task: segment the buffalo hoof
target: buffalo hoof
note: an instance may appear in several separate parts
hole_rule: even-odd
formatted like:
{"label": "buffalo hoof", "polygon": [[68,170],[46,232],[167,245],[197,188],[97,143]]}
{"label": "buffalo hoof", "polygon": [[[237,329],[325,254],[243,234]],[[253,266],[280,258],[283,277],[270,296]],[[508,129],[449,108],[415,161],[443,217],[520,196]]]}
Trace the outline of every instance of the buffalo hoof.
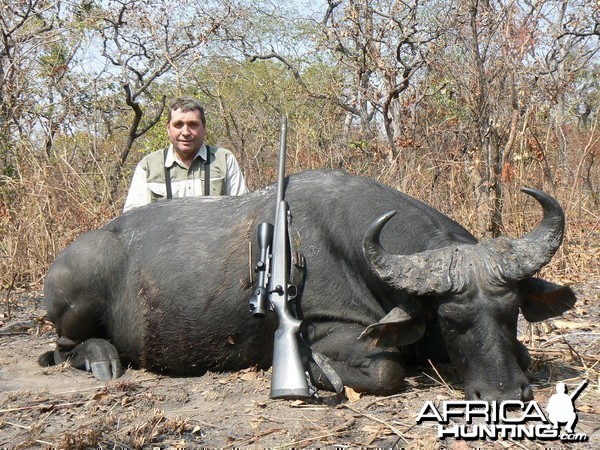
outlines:
{"label": "buffalo hoof", "polygon": [[94,377],[101,381],[105,381],[122,376],[124,372],[122,366],[118,353],[115,347],[106,340],[92,338],[81,343],[77,352],[77,356],[84,359],[78,361],[78,367],[92,373]]}
{"label": "buffalo hoof", "polygon": [[54,351],[48,351],[41,355],[38,359],[38,364],[43,367],[47,367],[54,366],[55,364]]}
{"label": "buffalo hoof", "polygon": [[61,350],[58,346],[54,354],[54,362],[59,363],[69,360],[72,367],[90,372],[100,381],[107,381],[121,376],[124,372],[117,350],[111,343],[103,339],[92,338],[75,345],[74,347],[68,350]]}
{"label": "buffalo hoof", "polygon": [[101,361],[91,362],[91,364],[89,360],[86,360],[86,370],[93,373],[94,377],[101,381],[107,381],[116,378],[120,377],[123,373],[120,361],[110,360],[112,361]]}

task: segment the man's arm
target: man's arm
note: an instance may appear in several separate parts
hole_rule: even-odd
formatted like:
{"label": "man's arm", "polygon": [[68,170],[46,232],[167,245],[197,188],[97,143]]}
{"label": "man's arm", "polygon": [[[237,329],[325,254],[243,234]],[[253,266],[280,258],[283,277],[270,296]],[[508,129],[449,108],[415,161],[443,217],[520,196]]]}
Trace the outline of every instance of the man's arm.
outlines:
{"label": "man's arm", "polygon": [[124,207],[123,212],[126,212],[134,208],[142,206],[150,203],[150,198],[146,181],[147,177],[147,172],[139,163],[134,172]]}
{"label": "man's arm", "polygon": [[244,194],[249,192],[249,191],[245,183],[244,177],[240,167],[234,155],[229,153],[226,158],[227,162],[226,187],[226,195],[233,195],[235,196]]}

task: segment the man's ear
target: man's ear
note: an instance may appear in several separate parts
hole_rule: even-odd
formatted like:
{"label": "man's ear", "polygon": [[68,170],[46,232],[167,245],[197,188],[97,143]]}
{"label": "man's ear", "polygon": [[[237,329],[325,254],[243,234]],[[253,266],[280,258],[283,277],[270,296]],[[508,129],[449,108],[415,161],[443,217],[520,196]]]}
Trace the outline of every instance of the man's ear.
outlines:
{"label": "man's ear", "polygon": [[521,293],[522,299],[520,307],[525,319],[530,322],[538,322],[553,317],[559,316],[564,312],[572,308],[577,300],[575,294],[569,287],[558,285],[536,278],[530,277],[519,282],[519,288]]}
{"label": "man's ear", "polygon": [[417,341],[422,338],[425,333],[426,327],[424,318],[414,316],[401,309],[396,307],[377,323],[370,325],[362,332],[358,339],[364,339],[369,338],[373,339],[373,345],[380,347],[390,347],[409,344]]}

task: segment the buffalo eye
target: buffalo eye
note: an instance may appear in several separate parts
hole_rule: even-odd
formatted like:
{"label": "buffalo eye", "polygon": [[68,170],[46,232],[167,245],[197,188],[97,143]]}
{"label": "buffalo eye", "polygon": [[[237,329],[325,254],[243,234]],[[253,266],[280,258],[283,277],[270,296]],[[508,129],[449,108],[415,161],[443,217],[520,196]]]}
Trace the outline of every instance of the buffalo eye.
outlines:
{"label": "buffalo eye", "polygon": [[467,326],[463,323],[461,323],[455,320],[446,318],[441,319],[442,323],[442,327],[448,332],[459,334],[462,334],[467,328]]}
{"label": "buffalo eye", "polygon": [[440,326],[447,332],[455,334],[462,334],[468,330],[470,326],[472,316],[466,309],[459,306],[443,306],[438,311]]}

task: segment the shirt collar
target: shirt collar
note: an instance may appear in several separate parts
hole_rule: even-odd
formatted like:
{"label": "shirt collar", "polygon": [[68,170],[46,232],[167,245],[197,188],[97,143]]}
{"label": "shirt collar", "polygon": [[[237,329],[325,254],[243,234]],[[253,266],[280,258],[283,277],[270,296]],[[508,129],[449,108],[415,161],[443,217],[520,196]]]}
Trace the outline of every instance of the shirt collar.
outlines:
{"label": "shirt collar", "polygon": [[[183,166],[180,161],[176,157],[173,148],[172,144],[170,144],[168,149],[166,158],[164,163],[165,167],[172,167],[176,163]],[[194,160],[199,157],[205,161],[207,160],[207,146],[203,143],[201,147],[194,157]]]}

